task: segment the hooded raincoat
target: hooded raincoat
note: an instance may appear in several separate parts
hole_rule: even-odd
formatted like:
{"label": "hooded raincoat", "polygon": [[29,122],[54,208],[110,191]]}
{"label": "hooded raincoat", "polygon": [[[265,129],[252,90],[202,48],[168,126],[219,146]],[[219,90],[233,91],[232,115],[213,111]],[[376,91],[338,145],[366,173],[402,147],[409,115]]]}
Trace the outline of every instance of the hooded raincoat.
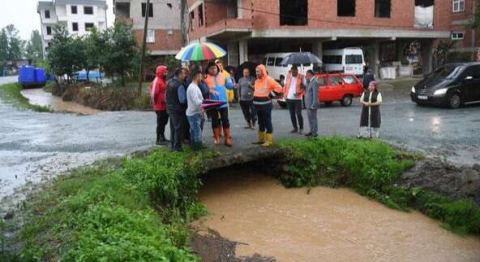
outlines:
{"label": "hooded raincoat", "polygon": [[155,111],[166,111],[166,83],[164,77],[165,72],[167,71],[167,67],[165,66],[158,66],[156,69],[156,77],[154,80],[150,85],[151,90],[150,91],[150,95],[153,106]]}

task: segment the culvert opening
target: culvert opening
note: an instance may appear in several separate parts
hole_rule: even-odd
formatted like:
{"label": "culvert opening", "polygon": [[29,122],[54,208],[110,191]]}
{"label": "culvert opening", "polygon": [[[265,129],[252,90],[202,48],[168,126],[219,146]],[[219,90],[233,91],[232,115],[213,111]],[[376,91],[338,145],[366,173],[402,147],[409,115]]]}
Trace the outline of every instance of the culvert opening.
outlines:
{"label": "culvert opening", "polygon": [[230,166],[225,162],[202,176],[203,185],[199,193],[199,199],[206,207],[210,214],[191,224],[195,231],[192,246],[194,251],[200,255],[203,261],[320,261],[349,261],[354,256],[356,261],[446,261],[464,257],[473,261],[478,254],[474,250],[478,248],[477,241],[452,234],[439,226],[438,222],[427,217],[418,212],[407,213],[391,209],[377,202],[367,199],[348,189],[342,188],[335,189],[324,187],[286,189],[279,181],[278,177],[284,164],[278,154],[255,161],[233,161]]}

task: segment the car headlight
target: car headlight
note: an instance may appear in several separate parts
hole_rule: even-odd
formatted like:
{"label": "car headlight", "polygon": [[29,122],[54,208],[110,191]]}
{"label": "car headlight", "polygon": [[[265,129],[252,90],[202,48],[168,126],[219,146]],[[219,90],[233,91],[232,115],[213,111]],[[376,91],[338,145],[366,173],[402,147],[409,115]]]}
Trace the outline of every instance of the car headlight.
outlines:
{"label": "car headlight", "polygon": [[414,93],[415,93],[415,87],[412,87],[411,92]]}
{"label": "car headlight", "polygon": [[447,88],[443,88],[443,89],[436,90],[434,93],[434,96],[439,96],[444,95],[446,94],[448,89]]}

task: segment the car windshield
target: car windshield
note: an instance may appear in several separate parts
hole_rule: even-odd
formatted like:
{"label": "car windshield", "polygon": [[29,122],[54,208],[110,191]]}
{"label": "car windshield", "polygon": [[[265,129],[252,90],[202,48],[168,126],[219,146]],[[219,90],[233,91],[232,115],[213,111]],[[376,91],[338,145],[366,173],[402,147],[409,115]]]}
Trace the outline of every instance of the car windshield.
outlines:
{"label": "car windshield", "polygon": [[454,65],[447,65],[441,67],[437,69],[427,76],[428,79],[452,79],[456,77],[462,70],[464,66]]}

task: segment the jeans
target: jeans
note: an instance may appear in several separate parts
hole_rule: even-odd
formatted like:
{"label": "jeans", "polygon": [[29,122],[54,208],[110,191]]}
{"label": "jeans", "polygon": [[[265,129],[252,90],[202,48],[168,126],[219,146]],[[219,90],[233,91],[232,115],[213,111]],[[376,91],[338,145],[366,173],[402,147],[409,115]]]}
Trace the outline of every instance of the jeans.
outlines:
{"label": "jeans", "polygon": [[228,115],[228,108],[222,108],[218,109],[211,109],[209,113],[212,119],[212,128],[223,127],[224,129],[226,128],[230,128],[230,125]]}
{"label": "jeans", "polygon": [[192,116],[187,116],[188,121],[190,126],[190,143],[192,144],[201,143],[202,141],[202,132],[201,128],[202,118],[202,114],[200,113],[201,114],[196,114]]}
{"label": "jeans", "polygon": [[302,105],[302,100],[293,100],[287,99],[287,104],[290,114],[291,121],[293,126],[295,130],[298,130],[297,122],[297,118],[298,118],[298,122],[300,129],[303,129],[304,124],[303,126]]}
{"label": "jeans", "polygon": [[253,100],[251,101],[240,101],[242,112],[246,121],[249,123],[251,122],[254,123],[257,121],[256,116],[255,108],[253,104]]}
{"label": "jeans", "polygon": [[259,131],[261,132],[265,132],[266,130],[266,133],[271,134],[273,133],[273,127],[271,119],[271,115],[273,107],[272,103],[268,103],[268,104],[259,105],[255,105],[255,110],[257,114],[258,118]]}
{"label": "jeans", "polygon": [[182,142],[184,134],[183,123],[184,116],[185,117],[183,112],[172,112],[170,113],[169,114],[170,118],[170,122],[171,138],[172,151],[182,151]]}
{"label": "jeans", "polygon": [[157,140],[158,142],[161,138],[165,138],[164,132],[165,134],[165,128],[168,122],[169,117],[167,112],[165,111],[155,111],[155,112],[157,116],[157,129],[156,127]]}
{"label": "jeans", "polygon": [[318,124],[317,113],[317,109],[307,109],[307,115],[310,127],[310,131],[313,136],[317,136],[318,134]]}

